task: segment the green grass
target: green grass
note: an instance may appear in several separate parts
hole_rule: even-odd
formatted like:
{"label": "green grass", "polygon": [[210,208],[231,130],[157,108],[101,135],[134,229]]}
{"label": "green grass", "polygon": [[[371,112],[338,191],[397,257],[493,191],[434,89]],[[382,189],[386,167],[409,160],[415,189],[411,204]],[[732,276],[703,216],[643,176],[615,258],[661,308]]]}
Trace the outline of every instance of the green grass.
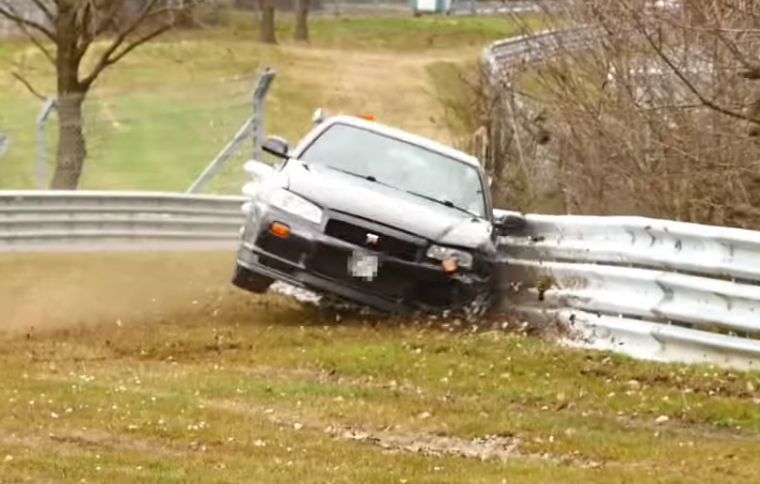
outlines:
{"label": "green grass", "polygon": [[[439,138],[445,138],[445,131],[428,125],[441,108],[430,95],[424,69],[430,63],[446,60],[476,59],[485,43],[514,34],[518,24],[507,18],[372,18],[338,19],[315,17],[311,24],[311,46],[301,46],[290,43],[292,22],[286,19],[279,22],[280,45],[274,47],[257,44],[257,24],[244,16],[215,29],[175,35],[139,49],[103,76],[86,103],[86,130],[89,154],[81,189],[185,189],[239,128],[249,114],[254,79],[266,65],[278,70],[267,104],[267,130],[296,140],[310,128],[311,113],[320,106],[332,112],[372,111],[380,121]],[[11,147],[0,161],[0,188],[35,187],[35,119],[42,104],[8,74],[0,78],[0,129],[11,136]],[[7,42],[0,49],[0,67],[5,71],[18,70],[40,91],[50,96],[54,91],[54,73],[38,52],[24,42]],[[240,164],[250,153],[250,146],[231,165],[211,190],[237,194],[241,179]],[[48,160],[53,163],[56,137],[55,116],[51,117],[46,131]],[[538,22],[539,18],[530,18],[524,22]]]}
{"label": "green grass", "polygon": [[760,374],[638,362],[619,356],[563,349],[548,340],[507,332],[458,332],[410,322],[345,320],[340,323],[278,295],[252,296],[229,287],[228,280],[232,254],[52,255],[0,256],[0,271],[13,267],[14,277],[0,279],[0,307],[12,309],[4,314],[5,336],[0,342],[0,465],[4,483],[27,481],[141,483],[357,482],[378,483],[418,482],[621,483],[754,483],[760,467]]}

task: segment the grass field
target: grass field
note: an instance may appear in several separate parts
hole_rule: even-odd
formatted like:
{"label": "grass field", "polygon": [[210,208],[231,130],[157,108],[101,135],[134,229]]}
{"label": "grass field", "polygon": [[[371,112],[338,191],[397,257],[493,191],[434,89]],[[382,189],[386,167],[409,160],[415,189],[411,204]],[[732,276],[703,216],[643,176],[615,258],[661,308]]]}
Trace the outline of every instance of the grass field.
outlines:
{"label": "grass field", "polygon": [[[638,362],[619,356],[563,349],[549,339],[524,335],[517,326],[495,333],[410,321],[368,321],[352,317],[340,321],[279,295],[253,296],[236,290],[228,283],[234,254],[159,254],[0,254],[0,483],[176,483],[199,484],[302,483],[675,484],[756,483],[760,467],[760,374]],[[89,102],[91,157],[83,187],[184,189],[245,118],[251,81],[243,78],[270,64],[279,71],[268,105],[268,130],[294,138],[309,126],[312,109],[375,114],[379,119],[446,140],[450,115],[436,97],[461,105],[463,87],[449,81],[460,67],[473,61],[486,41],[507,35],[513,27],[504,19],[314,19],[312,46],[260,47],[244,21],[200,38],[186,35],[148,46],[106,76]],[[38,102],[4,77],[0,83],[0,129],[12,134],[12,148],[0,161],[0,187],[33,186],[33,124]],[[25,62],[24,72],[43,89],[50,89],[50,75],[37,55],[20,44],[0,43],[1,68]],[[471,128],[461,118],[454,130]],[[291,26],[283,22],[281,39]]]}
{"label": "grass field", "polygon": [[[81,188],[90,189],[185,189],[209,161],[220,151],[249,115],[254,80],[266,65],[278,71],[267,104],[267,130],[296,140],[309,129],[312,111],[321,106],[332,112],[374,114],[379,120],[448,142],[443,110],[432,87],[430,65],[475,60],[487,42],[512,35],[524,23],[539,22],[532,17],[516,22],[507,18],[373,18],[335,19],[319,17],[312,20],[310,47],[291,44],[292,21],[280,21],[280,45],[272,47],[257,44],[257,24],[240,17],[223,28],[172,36],[138,50],[105,75],[93,91],[86,106],[89,156]],[[42,104],[9,75],[0,76],[0,130],[10,133],[12,146],[0,162],[0,188],[34,187],[35,121]],[[0,47],[0,71],[19,70],[40,92],[53,93],[53,71],[34,48],[24,43],[4,42]],[[233,172],[213,189],[237,194],[240,183]],[[47,131],[49,160],[53,160],[55,118],[50,118]],[[231,166],[238,166],[250,152],[249,146]]]}
{"label": "grass field", "polygon": [[0,482],[113,483],[463,483],[755,483],[760,469],[760,375],[634,362],[618,356],[564,350],[547,341],[513,332],[469,332],[411,323],[335,321],[278,296],[255,297],[240,293],[227,284],[232,254],[38,255],[0,256],[0,273],[15,275],[0,279],[0,301],[6,333],[0,344]]}

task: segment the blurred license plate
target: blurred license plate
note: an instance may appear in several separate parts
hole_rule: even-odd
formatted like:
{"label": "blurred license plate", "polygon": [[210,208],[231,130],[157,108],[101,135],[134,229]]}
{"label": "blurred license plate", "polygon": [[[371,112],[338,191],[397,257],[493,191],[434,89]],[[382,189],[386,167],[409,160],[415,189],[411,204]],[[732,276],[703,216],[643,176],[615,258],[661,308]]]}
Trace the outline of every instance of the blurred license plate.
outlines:
{"label": "blurred license plate", "polygon": [[363,279],[370,280],[377,276],[379,265],[378,257],[370,253],[360,252],[354,252],[348,260],[348,271],[352,276]]}

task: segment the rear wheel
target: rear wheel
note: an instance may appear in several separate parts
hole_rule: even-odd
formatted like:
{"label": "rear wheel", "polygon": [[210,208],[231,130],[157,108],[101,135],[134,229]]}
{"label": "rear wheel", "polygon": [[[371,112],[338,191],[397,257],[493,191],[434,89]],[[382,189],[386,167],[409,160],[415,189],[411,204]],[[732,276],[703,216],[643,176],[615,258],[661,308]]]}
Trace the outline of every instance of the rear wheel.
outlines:
{"label": "rear wheel", "polygon": [[237,264],[233,273],[232,282],[235,286],[253,293],[263,293],[267,291],[274,281],[273,279],[253,272]]}

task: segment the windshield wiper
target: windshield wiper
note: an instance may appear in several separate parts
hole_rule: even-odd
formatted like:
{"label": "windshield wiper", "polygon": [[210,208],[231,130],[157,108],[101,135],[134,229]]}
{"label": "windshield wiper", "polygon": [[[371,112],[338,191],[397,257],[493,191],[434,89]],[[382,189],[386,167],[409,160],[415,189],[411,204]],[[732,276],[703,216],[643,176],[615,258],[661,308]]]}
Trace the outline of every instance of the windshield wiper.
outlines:
{"label": "windshield wiper", "polygon": [[397,188],[388,184],[377,180],[374,176],[370,175],[366,175],[339,168],[328,165],[325,165],[327,168],[341,172],[349,175],[367,180],[388,187],[393,188]]}
{"label": "windshield wiper", "polygon": [[408,193],[445,206],[451,208],[455,209],[473,216],[478,216],[478,214],[471,211],[465,208],[459,206],[448,200],[442,200],[426,195],[417,192],[411,191],[406,192]]}

